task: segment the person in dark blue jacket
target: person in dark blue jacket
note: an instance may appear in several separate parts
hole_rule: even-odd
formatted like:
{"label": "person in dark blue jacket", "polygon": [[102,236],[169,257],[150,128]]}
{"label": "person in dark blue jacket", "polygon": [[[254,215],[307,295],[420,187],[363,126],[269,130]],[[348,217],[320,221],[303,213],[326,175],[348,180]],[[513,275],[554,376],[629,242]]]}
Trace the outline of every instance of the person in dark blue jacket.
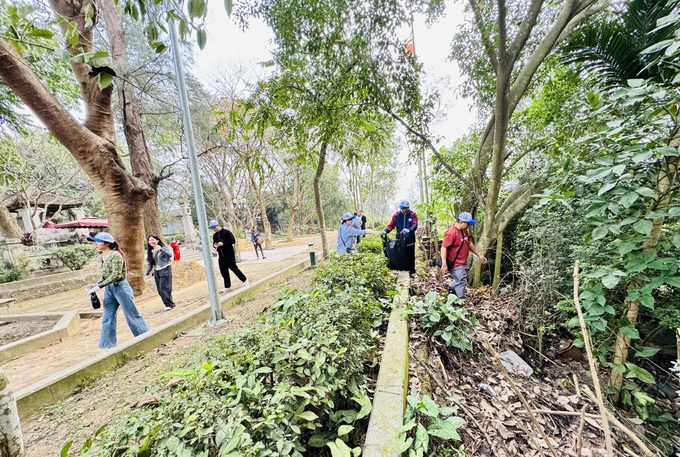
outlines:
{"label": "person in dark blue jacket", "polygon": [[391,221],[384,230],[383,233],[386,234],[395,229],[398,237],[404,237],[406,241],[406,250],[407,260],[409,267],[409,271],[411,275],[415,274],[415,248],[416,240],[415,233],[418,227],[418,221],[417,214],[410,210],[410,205],[408,200],[402,200],[399,204],[399,210],[392,217]]}

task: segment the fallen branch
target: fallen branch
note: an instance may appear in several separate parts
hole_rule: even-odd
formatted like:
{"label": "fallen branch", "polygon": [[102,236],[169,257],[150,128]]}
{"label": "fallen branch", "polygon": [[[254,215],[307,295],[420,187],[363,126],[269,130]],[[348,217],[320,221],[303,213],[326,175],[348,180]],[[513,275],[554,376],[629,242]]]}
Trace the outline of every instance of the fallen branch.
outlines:
{"label": "fallen branch", "polygon": [[503,365],[498,354],[491,345],[488,340],[485,340],[486,346],[493,356],[497,365],[506,379],[510,384],[513,390],[520,400],[530,417],[531,421],[545,441],[551,452],[554,457],[558,457],[556,452],[532,411],[532,410],[528,403],[512,379]]}
{"label": "fallen branch", "polygon": [[[646,457],[656,457],[661,454],[656,453],[649,449],[636,433],[635,433],[628,428],[609,411],[607,410],[608,421],[632,440],[640,449]],[[595,395],[588,386],[582,386],[582,392],[592,401],[596,401]]]}
{"label": "fallen branch", "polygon": [[586,404],[582,408],[580,415],[580,419],[577,437],[576,444],[576,449],[577,457],[582,457],[582,453],[583,433],[585,422],[585,416]]}
{"label": "fallen branch", "polygon": [[591,343],[587,327],[584,319],[579,300],[579,260],[575,262],[573,275],[574,283],[574,303],[578,314],[580,325],[587,354],[593,382],[597,397],[597,404],[600,411],[604,434],[607,453],[609,457],[614,457],[613,446],[611,436],[607,422],[607,414],[601,392],[598,374],[596,369],[594,357],[592,352]]}
{"label": "fallen branch", "polygon": [[[560,411],[541,409],[536,409],[532,412],[539,414],[557,415],[570,416],[582,416],[582,412],[574,411]],[[591,418],[600,418],[600,416],[596,414],[584,413],[583,416]]]}

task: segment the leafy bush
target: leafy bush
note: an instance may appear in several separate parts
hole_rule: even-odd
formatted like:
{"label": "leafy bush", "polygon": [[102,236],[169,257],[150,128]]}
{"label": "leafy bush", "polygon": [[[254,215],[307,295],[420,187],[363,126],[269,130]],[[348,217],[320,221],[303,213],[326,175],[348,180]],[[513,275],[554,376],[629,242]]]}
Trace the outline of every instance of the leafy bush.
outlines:
{"label": "leafy bush", "polygon": [[[288,293],[257,322],[232,337],[221,335],[215,338],[206,351],[207,361],[192,369],[179,369],[166,375],[184,377],[183,385],[163,393],[157,408],[133,410],[117,429],[101,432],[82,451],[85,455],[230,456],[318,455],[327,446],[333,455],[358,456],[361,448],[353,447],[351,431],[370,413],[369,380],[366,371],[377,363],[378,333],[375,327],[382,324],[383,309],[379,297],[387,291],[390,276],[380,256],[365,254],[334,258],[320,267],[333,277],[331,281],[320,280],[318,271],[311,288],[305,292],[293,291]],[[374,269],[386,274],[388,280],[379,280],[373,276]],[[370,275],[367,280],[358,274]]]}
{"label": "leafy bush", "polygon": [[406,313],[418,316],[421,324],[427,333],[435,337],[440,337],[446,345],[463,350],[472,350],[472,343],[467,336],[477,324],[475,315],[470,316],[465,308],[457,308],[453,306],[461,301],[456,295],[450,294],[445,298],[435,292],[430,292],[421,300],[413,299],[410,308]]}
{"label": "leafy bush", "polygon": [[387,259],[381,255],[366,253],[357,253],[349,255],[333,255],[332,261],[324,263],[318,266],[313,281],[319,285],[337,292],[362,286],[372,291],[375,297],[384,296],[391,287],[394,281],[394,275],[387,267]]}
{"label": "leafy bush", "polygon": [[96,249],[92,246],[88,245],[70,245],[52,250],[53,257],[57,259],[73,271],[82,269],[97,253]]}
{"label": "leafy bush", "polygon": [[361,239],[360,243],[356,245],[358,253],[367,252],[377,254],[383,254],[383,246],[381,237],[378,235],[369,235]]}
{"label": "leafy bush", "polygon": [[16,265],[13,266],[10,264],[1,260],[0,261],[0,283],[12,282],[20,279],[22,275],[28,271],[29,260],[25,255],[21,255],[17,258]]}
{"label": "leafy bush", "polygon": [[404,419],[404,425],[401,429],[399,444],[399,453],[402,454],[408,450],[408,456],[412,457],[428,455],[444,456],[449,455],[460,455],[453,442],[460,442],[461,438],[457,431],[465,422],[462,418],[455,416],[456,409],[452,407],[440,407],[426,394],[420,400],[416,391],[412,390],[407,398],[407,406]]}

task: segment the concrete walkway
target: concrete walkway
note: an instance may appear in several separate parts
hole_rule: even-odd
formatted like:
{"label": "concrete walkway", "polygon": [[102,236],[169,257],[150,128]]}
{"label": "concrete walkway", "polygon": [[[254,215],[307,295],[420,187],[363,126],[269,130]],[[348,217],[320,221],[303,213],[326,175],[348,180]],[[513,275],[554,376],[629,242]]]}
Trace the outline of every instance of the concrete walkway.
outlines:
{"label": "concrete walkway", "polygon": [[[80,320],[76,334],[72,336],[11,360],[3,362],[1,366],[9,378],[15,392],[42,380],[54,373],[72,365],[76,365],[91,357],[99,355],[105,350],[97,348],[101,324],[100,313],[93,312],[82,290],[78,289],[62,293],[63,297],[48,296],[31,302],[30,306],[22,306],[26,310],[19,313],[50,312],[72,310],[82,313],[88,313],[91,317]],[[137,306],[151,329],[158,328],[183,315],[192,313],[209,302],[206,280],[172,292],[177,306],[171,311],[164,311],[160,298],[156,293],[146,293],[136,300]],[[266,251],[267,259],[256,261],[254,252],[244,254],[245,260],[238,264],[252,284],[307,257],[307,246],[292,246]],[[118,312],[118,345],[133,339],[123,317],[123,312]],[[234,284],[234,289],[238,291],[243,286],[237,279]],[[217,279],[222,281],[217,266],[215,270]],[[248,254],[252,256],[254,260],[248,260]],[[268,268],[261,268],[265,263]]]}

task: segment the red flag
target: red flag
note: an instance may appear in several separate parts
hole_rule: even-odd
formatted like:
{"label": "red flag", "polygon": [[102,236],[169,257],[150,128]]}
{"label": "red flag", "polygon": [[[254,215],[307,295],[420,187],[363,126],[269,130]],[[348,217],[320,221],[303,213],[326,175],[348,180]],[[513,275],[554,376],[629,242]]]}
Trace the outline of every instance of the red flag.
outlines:
{"label": "red flag", "polygon": [[412,39],[410,39],[404,46],[404,50],[413,56],[415,55],[414,44]]}

